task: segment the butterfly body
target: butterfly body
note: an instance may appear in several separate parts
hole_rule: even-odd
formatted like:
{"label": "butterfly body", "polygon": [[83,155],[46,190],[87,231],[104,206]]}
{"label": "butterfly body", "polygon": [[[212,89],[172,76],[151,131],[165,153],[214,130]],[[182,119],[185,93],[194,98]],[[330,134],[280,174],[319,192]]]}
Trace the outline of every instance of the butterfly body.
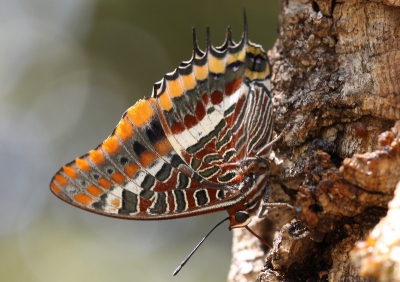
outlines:
{"label": "butterfly body", "polygon": [[267,158],[271,149],[265,145],[271,140],[273,118],[270,91],[270,68],[267,56],[262,47],[247,41],[247,25],[241,42],[234,44],[228,28],[226,42],[221,47],[213,47],[208,39],[206,52],[198,48],[195,33],[193,57],[190,61],[184,62],[174,71],[165,75],[163,79],[154,85],[152,96],[139,101],[124,113],[121,120],[110,136],[95,149],[62,167],[53,178],[50,185],[53,193],[62,200],[85,210],[112,217],[139,220],[155,220],[185,217],[226,210],[230,217],[230,228],[241,227],[247,224],[234,217],[239,210],[254,215],[267,188]]}

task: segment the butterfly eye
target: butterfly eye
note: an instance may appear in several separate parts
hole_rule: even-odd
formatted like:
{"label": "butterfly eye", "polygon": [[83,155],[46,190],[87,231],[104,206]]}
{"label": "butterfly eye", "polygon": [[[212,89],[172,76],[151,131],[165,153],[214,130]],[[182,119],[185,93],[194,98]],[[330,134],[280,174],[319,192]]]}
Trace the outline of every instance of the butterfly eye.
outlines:
{"label": "butterfly eye", "polygon": [[243,223],[246,222],[249,217],[250,217],[249,214],[243,211],[238,211],[237,213],[236,211],[235,217],[235,221],[239,223]]}

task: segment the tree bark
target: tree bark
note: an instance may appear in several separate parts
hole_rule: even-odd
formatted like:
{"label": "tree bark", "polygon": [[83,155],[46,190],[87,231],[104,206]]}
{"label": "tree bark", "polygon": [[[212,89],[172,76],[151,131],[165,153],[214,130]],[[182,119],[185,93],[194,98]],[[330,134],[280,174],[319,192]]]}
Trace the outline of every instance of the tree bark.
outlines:
{"label": "tree bark", "polygon": [[[244,230],[234,230],[233,258],[228,281],[367,281],[371,278],[387,281],[400,281],[399,259],[395,257],[387,267],[382,267],[384,260],[368,259],[378,242],[382,242],[382,237],[370,235],[365,243],[357,243],[357,248],[352,251],[357,241],[365,239],[371,230],[387,212],[388,202],[392,199],[395,188],[400,179],[400,123],[396,123],[400,116],[400,0],[365,1],[283,0],[278,40],[268,53],[273,69],[273,92],[275,111],[275,130],[278,134],[286,127],[285,137],[274,147],[274,152],[271,156],[271,202],[284,202],[295,206],[294,210],[286,208],[276,208],[270,211],[266,219],[255,221],[250,227],[267,239],[274,238],[273,249],[269,250]],[[389,253],[400,246],[398,233],[394,232],[394,240],[386,247]],[[391,224],[396,221],[382,221],[380,225]],[[374,268],[370,267],[372,261],[380,261]]]}

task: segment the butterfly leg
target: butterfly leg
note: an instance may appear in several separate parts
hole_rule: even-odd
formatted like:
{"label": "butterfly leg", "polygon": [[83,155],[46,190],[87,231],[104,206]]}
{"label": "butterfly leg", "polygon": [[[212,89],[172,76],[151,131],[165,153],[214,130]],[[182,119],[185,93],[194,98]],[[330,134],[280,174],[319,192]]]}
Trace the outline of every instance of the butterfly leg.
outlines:
{"label": "butterfly leg", "polygon": [[267,144],[262,147],[262,148],[258,150],[258,152],[256,156],[262,156],[266,154],[265,152],[266,152],[270,151],[272,146],[276,143],[289,131],[290,127],[288,126],[286,126],[276,138],[275,138]]}
{"label": "butterfly leg", "polygon": [[267,209],[268,202],[270,195],[270,185],[269,181],[266,185],[266,192],[263,200],[259,208],[257,216],[260,218],[263,218],[264,216],[264,214]]}
{"label": "butterfly leg", "polygon": [[268,203],[268,202],[270,195],[270,185],[268,181],[266,189],[266,193],[262,202],[259,208],[257,216],[260,218],[263,218],[269,210],[278,207],[287,207],[294,210],[295,208],[295,207],[289,204],[285,203]]}

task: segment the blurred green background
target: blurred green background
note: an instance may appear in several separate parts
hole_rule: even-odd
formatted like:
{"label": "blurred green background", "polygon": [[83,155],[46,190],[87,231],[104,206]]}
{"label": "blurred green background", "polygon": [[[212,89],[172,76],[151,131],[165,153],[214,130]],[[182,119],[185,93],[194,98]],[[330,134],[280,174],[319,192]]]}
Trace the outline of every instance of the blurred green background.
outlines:
{"label": "blurred green background", "polygon": [[214,45],[221,45],[224,39],[226,26],[232,26],[234,39],[239,41],[243,27],[243,7],[247,13],[251,40],[264,46],[266,50],[271,48],[277,35],[279,5],[278,1],[210,1],[50,0],[1,0],[0,5],[0,126],[1,185],[0,208],[0,281],[222,281],[226,280],[231,257],[231,234],[225,224],[214,232],[177,277],[172,278],[171,273],[198,242],[218,221],[225,217],[226,213],[169,221],[145,222],[117,220],[88,213],[69,206],[54,197],[47,188],[52,175],[65,163],[95,147],[110,134],[124,111],[139,99],[150,95],[153,83],[161,79],[164,74],[173,70],[181,61],[190,59],[192,50],[191,27],[196,26],[200,46],[204,49],[206,27],[211,26],[211,37]]}

